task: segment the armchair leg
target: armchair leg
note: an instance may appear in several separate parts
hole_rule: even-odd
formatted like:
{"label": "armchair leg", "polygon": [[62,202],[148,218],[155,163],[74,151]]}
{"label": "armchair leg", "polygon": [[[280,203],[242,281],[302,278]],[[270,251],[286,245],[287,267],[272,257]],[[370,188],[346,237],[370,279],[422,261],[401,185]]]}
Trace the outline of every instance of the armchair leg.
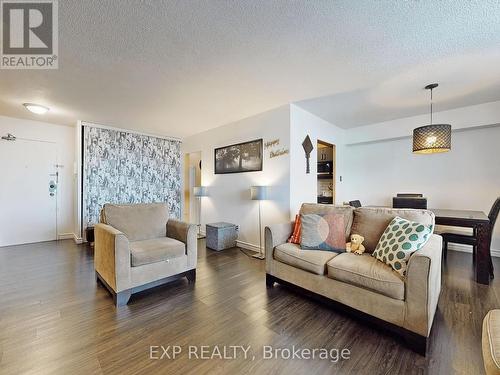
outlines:
{"label": "armchair leg", "polygon": [[113,297],[114,303],[116,307],[125,306],[128,302],[131,296],[131,292],[130,290],[126,290],[126,291],[119,292],[117,293],[113,293]]}
{"label": "armchair leg", "polygon": [[186,274],[186,278],[188,279],[189,283],[194,283],[196,280],[196,269],[192,269],[194,270],[187,271]]}
{"label": "armchair leg", "polygon": [[443,240],[443,256],[445,260],[447,259],[448,243],[446,240]]}

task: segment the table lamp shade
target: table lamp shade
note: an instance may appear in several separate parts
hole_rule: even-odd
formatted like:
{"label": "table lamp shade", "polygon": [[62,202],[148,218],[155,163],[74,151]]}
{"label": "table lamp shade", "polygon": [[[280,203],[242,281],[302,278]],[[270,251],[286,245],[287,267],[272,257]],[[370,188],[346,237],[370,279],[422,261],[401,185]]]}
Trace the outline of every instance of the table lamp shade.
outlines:
{"label": "table lamp shade", "polygon": [[252,186],[251,189],[251,199],[254,200],[266,200],[267,198],[267,186]]}
{"label": "table lamp shade", "polygon": [[193,195],[197,197],[209,196],[208,195],[208,190],[206,186],[197,186],[193,188]]}

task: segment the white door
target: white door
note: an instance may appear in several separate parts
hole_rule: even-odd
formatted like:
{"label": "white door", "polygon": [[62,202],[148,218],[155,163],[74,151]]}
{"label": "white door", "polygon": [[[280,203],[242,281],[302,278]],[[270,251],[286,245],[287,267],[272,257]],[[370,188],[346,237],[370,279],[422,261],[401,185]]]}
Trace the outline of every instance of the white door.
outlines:
{"label": "white door", "polygon": [[56,144],[18,139],[14,141],[0,140],[0,246],[4,246],[52,240],[56,240],[57,186],[49,186],[57,184],[56,167]]}

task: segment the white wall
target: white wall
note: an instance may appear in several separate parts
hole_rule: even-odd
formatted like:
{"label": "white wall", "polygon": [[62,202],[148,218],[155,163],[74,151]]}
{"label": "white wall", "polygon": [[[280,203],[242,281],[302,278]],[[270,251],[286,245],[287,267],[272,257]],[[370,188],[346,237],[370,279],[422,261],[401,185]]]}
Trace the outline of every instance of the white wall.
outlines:
{"label": "white wall", "polygon": [[214,149],[223,146],[263,138],[264,143],[276,139],[280,140],[279,148],[288,149],[290,144],[289,124],[290,120],[290,111],[288,105],[189,137],[183,140],[182,151],[183,155],[191,152],[202,151],[202,185],[208,186],[209,196],[202,198],[201,221],[203,229],[206,223],[222,221],[230,222],[240,226],[239,240],[253,248],[258,247],[259,242],[258,221],[258,202],[250,200],[250,186],[255,185],[264,185],[269,186],[269,200],[262,202],[263,227],[270,224],[288,221],[290,215],[289,211],[290,187],[289,154],[273,158],[269,157],[269,149],[264,149],[263,171],[232,174],[214,175]]}
{"label": "white wall", "polygon": [[[488,213],[494,201],[500,194],[500,127],[491,127],[487,128],[472,128],[466,131],[452,132],[452,150],[448,153],[424,155],[416,155],[411,152],[411,138],[346,146],[346,174],[345,179],[350,199],[360,199],[363,205],[392,205],[392,197],[399,192],[411,192],[422,193],[428,198],[428,208],[442,208],[480,210]],[[493,238],[492,249],[500,250],[500,222],[496,227]]]}
{"label": "white wall", "polygon": [[41,140],[55,143],[57,147],[57,164],[61,164],[65,167],[59,169],[58,204],[58,211],[57,215],[58,227],[58,236],[65,238],[68,237],[73,237],[74,227],[74,200],[75,180],[74,167],[75,127],[57,125],[43,122],[0,116],[0,134],[1,136],[11,133],[17,137],[22,138]]}
{"label": "white wall", "polygon": [[[423,115],[403,118],[349,129],[346,133],[345,144],[354,144],[381,140],[406,137],[411,136],[413,128],[420,126],[428,125],[430,118],[428,113]],[[439,123],[452,124],[453,130],[465,130],[471,128],[500,124],[500,101],[458,108],[445,111],[435,112],[433,118],[433,123]]]}
{"label": "white wall", "polygon": [[[345,197],[345,184],[340,182],[340,178],[344,173],[344,167],[345,149],[344,144],[345,130],[338,127],[314,115],[295,105],[290,105],[290,177],[291,182],[290,189],[290,210],[293,217],[299,210],[301,204],[305,202],[310,202],[315,203],[317,199],[317,139],[336,145],[336,204],[342,204]],[[310,173],[306,175],[306,161],[302,143],[308,134],[314,146],[314,149],[310,156]]]}

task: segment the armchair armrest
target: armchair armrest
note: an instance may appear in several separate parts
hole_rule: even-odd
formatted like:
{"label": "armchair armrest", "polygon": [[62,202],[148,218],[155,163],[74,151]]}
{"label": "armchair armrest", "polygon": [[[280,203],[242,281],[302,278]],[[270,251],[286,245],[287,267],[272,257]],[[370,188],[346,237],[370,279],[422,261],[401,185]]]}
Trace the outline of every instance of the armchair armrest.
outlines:
{"label": "armchair armrest", "polygon": [[441,270],[442,248],[442,237],[433,233],[424,247],[413,254],[410,258],[408,266],[406,285],[406,303],[405,326],[410,330],[427,337],[430,332],[441,289]]}
{"label": "armchair armrest", "polygon": [[196,231],[197,227],[195,224],[191,224],[177,220],[173,219],[169,219],[166,225],[167,233],[167,237],[173,238],[184,243],[186,246],[186,252],[188,259],[188,268],[192,269],[196,268],[197,258],[197,236]]}
{"label": "armchair armrest", "polygon": [[95,269],[106,282],[116,293],[129,288],[130,280],[130,274],[131,260],[129,245],[129,241],[123,233],[109,225],[100,223],[96,225],[94,230],[95,236],[95,240],[94,261]]}
{"label": "armchair armrest", "polygon": [[286,243],[293,231],[294,221],[286,223],[272,225],[265,227],[265,246],[266,268],[267,273],[271,272],[273,257],[273,251],[275,247],[281,244]]}

